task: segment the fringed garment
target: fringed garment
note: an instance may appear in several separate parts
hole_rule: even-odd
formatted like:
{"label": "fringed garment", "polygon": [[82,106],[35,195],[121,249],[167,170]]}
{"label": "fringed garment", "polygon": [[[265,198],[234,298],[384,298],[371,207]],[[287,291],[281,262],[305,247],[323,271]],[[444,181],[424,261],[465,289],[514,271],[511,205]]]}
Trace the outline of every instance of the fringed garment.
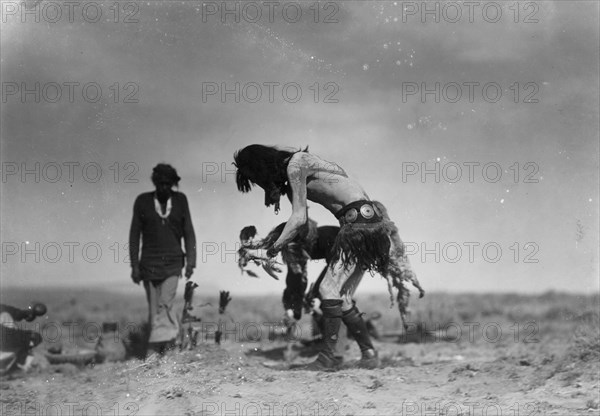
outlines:
{"label": "fringed garment", "polygon": [[409,292],[404,283],[410,282],[419,290],[421,298],[425,293],[411,268],[410,263],[406,255],[404,244],[400,239],[397,227],[390,219],[386,209],[380,202],[363,200],[349,204],[340,210],[336,216],[340,222],[341,228],[333,246],[331,266],[340,261],[347,270],[356,267],[373,273],[377,272],[387,280],[391,300],[393,304],[393,296],[392,287],[396,287],[398,291],[397,297],[398,307],[403,321],[406,326],[406,321]]}
{"label": "fringed garment", "polygon": [[341,209],[336,215],[340,223],[341,229],[335,241],[332,253],[332,265],[340,261],[348,270],[354,266],[386,276],[389,268],[391,243],[390,236],[393,232],[397,232],[395,224],[383,215],[387,213],[381,203],[363,200],[354,202]]}

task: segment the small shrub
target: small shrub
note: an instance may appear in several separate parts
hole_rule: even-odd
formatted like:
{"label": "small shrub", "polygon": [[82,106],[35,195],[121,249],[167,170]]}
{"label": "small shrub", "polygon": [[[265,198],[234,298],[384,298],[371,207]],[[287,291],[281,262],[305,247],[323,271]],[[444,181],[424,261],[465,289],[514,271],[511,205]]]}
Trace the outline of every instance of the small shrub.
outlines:
{"label": "small shrub", "polygon": [[582,316],[580,325],[576,329],[574,339],[575,350],[574,352],[579,359],[583,361],[598,361],[600,358],[600,315],[597,313],[589,313]]}

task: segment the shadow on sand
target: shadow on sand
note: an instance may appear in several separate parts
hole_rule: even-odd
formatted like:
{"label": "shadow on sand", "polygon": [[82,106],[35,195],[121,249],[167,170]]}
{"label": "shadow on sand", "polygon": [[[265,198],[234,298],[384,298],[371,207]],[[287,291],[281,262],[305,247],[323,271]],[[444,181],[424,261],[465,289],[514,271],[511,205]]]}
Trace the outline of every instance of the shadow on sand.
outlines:
{"label": "shadow on sand", "polygon": [[305,357],[305,358],[317,356],[320,349],[319,344],[313,343],[307,345],[300,343],[290,345],[285,345],[268,349],[258,348],[253,348],[245,352],[246,356],[259,357],[274,361],[285,361],[291,355],[294,357]]}

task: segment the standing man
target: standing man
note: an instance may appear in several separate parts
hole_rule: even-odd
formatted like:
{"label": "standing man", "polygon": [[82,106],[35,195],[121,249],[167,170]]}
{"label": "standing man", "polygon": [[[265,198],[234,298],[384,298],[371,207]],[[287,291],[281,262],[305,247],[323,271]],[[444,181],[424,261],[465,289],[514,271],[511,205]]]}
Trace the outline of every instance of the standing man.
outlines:
{"label": "standing man", "polygon": [[272,260],[282,248],[297,236],[307,221],[307,201],[316,202],[331,212],[340,221],[340,229],[332,250],[332,261],[319,288],[322,299],[320,307],[323,313],[324,345],[316,361],[306,366],[306,370],[334,370],[340,365],[335,353],[340,325],[343,320],[362,351],[360,366],[373,369],[379,365],[378,356],[371,341],[365,322],[353,306],[352,297],[366,270],[377,272],[387,279],[390,291],[393,284],[398,290],[398,300],[401,313],[405,308],[409,293],[403,282],[409,281],[418,288],[422,297],[424,293],[411,269],[395,224],[389,219],[386,209],[381,203],[371,200],[363,188],[335,163],[325,161],[307,151],[290,152],[263,145],[250,145],[234,154],[234,163],[237,168],[236,177],[238,191],[249,192],[255,184],[265,191],[265,206],[274,205],[276,214],[279,210],[280,196],[287,195],[292,204],[292,213],[280,236],[267,251],[268,261]]}
{"label": "standing man", "polygon": [[[149,323],[151,331],[148,343],[149,350],[161,353],[173,346],[178,333],[179,327],[173,308],[178,281],[184,266],[186,279],[191,278],[196,262],[196,241],[187,199],[183,193],[171,190],[179,185],[180,178],[174,168],[167,164],[158,164],[153,170],[151,178],[156,190],[139,195],[135,201],[129,239],[129,247],[132,270],[131,279],[137,284],[142,281],[146,292],[149,308]],[[185,253],[182,249],[182,238],[185,246]],[[142,241],[140,257],[140,236]]]}

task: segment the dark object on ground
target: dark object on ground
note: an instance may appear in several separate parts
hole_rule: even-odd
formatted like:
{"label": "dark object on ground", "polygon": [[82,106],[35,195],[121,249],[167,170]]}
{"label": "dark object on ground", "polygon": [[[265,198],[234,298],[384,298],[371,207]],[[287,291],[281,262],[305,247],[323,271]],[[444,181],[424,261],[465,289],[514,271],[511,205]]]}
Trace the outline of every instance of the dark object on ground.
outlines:
{"label": "dark object on ground", "polygon": [[96,362],[97,354],[97,350],[86,349],[82,349],[68,354],[55,354],[47,352],[45,356],[50,364],[73,364],[77,366],[84,366]]}
{"label": "dark object on ground", "polygon": [[176,348],[176,342],[173,340],[170,341],[160,342],[148,344],[148,348],[147,353],[145,358],[149,357],[155,353],[162,357],[167,352]]}
{"label": "dark object on ground", "polygon": [[[200,322],[202,319],[193,315],[188,312],[194,309],[193,305],[193,298],[194,292],[198,285],[194,282],[188,281],[185,286],[184,299],[184,306],[181,321],[182,325],[183,324],[194,322]],[[190,325],[187,329],[191,328]]]}
{"label": "dark object on ground", "polygon": [[227,306],[232,299],[230,295],[230,292],[226,291],[220,291],[219,308],[219,314],[223,314],[224,313]]}
{"label": "dark object on ground", "polygon": [[120,334],[117,322],[103,322],[102,327],[102,331],[95,347],[96,354],[95,363],[112,362],[118,362],[126,360],[127,352],[121,334]]}
{"label": "dark object on ground", "polygon": [[129,331],[125,336],[124,342],[127,354],[126,358],[132,358],[143,359],[146,357],[148,346],[148,341],[150,333],[150,326],[148,322],[143,322],[142,324]]}
{"label": "dark object on ground", "polygon": [[[220,291],[219,306],[219,313],[220,315],[224,314],[227,306],[232,299],[230,295],[230,292],[226,291]],[[219,318],[219,323],[218,328],[220,329],[215,332],[215,343],[220,345],[222,335],[222,331],[220,331],[221,325],[221,318]]]}
{"label": "dark object on ground", "polygon": [[37,317],[45,315],[47,311],[47,309],[45,305],[41,303],[34,303],[34,304],[25,309],[21,309],[11,306],[3,304],[0,304],[0,313],[7,313],[11,317],[13,322],[18,322],[22,320],[26,320],[27,322],[31,322]]}
{"label": "dark object on ground", "polygon": [[184,297],[184,301],[186,305],[186,309],[193,309],[192,305],[191,307],[193,296],[194,291],[198,286],[199,285],[194,282],[190,281],[188,281],[185,286]]}
{"label": "dark object on ground", "polygon": [[177,342],[180,350],[188,349],[190,350],[196,347],[198,339],[199,331],[195,329],[193,323],[201,322],[201,318],[192,315],[189,311],[193,310],[193,298],[194,292],[198,285],[194,282],[188,281],[186,284],[184,294],[184,306],[182,316],[180,322],[180,331],[178,337],[179,338]]}
{"label": "dark object on ground", "polygon": [[44,315],[47,311],[46,305],[40,303],[35,303],[26,309],[22,309],[0,303],[0,375],[6,374],[18,367],[27,370],[33,358],[31,350],[42,342],[42,336],[37,332],[20,328],[16,323],[24,320],[28,322],[32,321],[37,317]]}

